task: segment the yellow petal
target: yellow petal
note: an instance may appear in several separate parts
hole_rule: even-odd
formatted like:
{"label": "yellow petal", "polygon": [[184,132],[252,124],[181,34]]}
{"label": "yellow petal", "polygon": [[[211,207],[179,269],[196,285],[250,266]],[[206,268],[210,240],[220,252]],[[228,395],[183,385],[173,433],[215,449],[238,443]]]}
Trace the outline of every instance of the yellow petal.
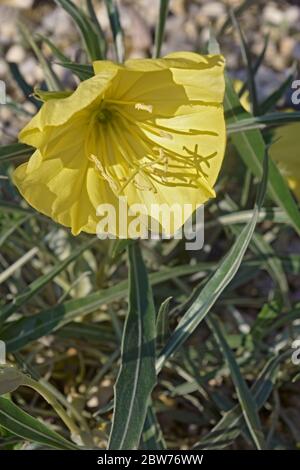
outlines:
{"label": "yellow petal", "polygon": [[[225,144],[225,126],[223,114],[224,76],[224,61],[222,56],[202,56],[190,53],[179,53],[163,59],[128,61],[122,66],[106,61],[94,63],[95,76],[81,84],[69,98],[49,100],[20,134],[20,139],[38,149],[27,164],[21,166],[15,171],[14,178],[16,184],[27,201],[38,210],[72,229],[74,234],[84,231],[95,233],[98,221],[97,207],[102,204],[110,204],[115,208],[117,217],[123,215],[119,208],[118,196],[127,196],[130,208],[134,203],[143,204],[144,214],[152,216],[152,205],[165,204],[166,211],[176,203],[183,208],[180,218],[175,218],[170,228],[166,218],[157,217],[165,233],[173,234],[197,207],[216,195],[213,188],[223,159]],[[116,222],[109,232],[121,236],[127,236],[127,231]]]}
{"label": "yellow petal", "polygon": [[269,153],[271,157],[277,164],[282,174],[288,181],[290,187],[294,192],[299,201],[300,199],[300,159],[299,142],[300,124],[296,122],[279,127],[274,130],[273,139],[274,143],[270,147]]}
{"label": "yellow petal", "polygon": [[88,107],[96,101],[100,101],[104,92],[111,85],[111,81],[114,77],[117,71],[107,71],[81,83],[71,96],[63,99],[53,99],[45,103],[40,110],[20,133],[19,138],[20,141],[36,147],[40,146],[41,133],[46,127],[53,126],[60,126],[64,124],[74,116],[77,118],[85,117]]}
{"label": "yellow petal", "polygon": [[[96,210],[99,204],[106,203],[116,205],[117,199],[106,182],[99,178],[99,174],[92,163],[86,157],[83,151],[85,145],[80,134],[74,144],[74,137],[72,143],[72,136],[64,140],[63,151],[53,144],[51,151],[44,156],[37,150],[27,163],[22,164],[14,171],[13,179],[20,192],[30,205],[40,212],[50,217],[64,226],[71,227],[72,232],[75,236],[82,231],[90,233],[96,233],[96,227],[99,220],[96,214]],[[48,135],[50,148],[55,136]]]}
{"label": "yellow petal", "polygon": [[[246,90],[243,94],[241,98],[240,97],[240,102],[243,107],[246,111],[251,112],[250,99],[248,90]],[[234,80],[233,84],[234,88],[234,89],[238,94],[240,92],[244,85],[244,84],[245,83],[240,80]]]}

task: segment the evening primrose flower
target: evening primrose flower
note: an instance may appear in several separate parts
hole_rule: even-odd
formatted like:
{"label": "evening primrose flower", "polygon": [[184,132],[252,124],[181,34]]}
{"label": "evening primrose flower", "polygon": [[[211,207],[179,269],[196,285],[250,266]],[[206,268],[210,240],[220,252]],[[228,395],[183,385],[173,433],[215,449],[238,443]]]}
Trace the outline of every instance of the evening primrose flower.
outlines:
{"label": "evening primrose flower", "polygon": [[[39,211],[71,229],[74,236],[81,232],[96,233],[98,221],[97,208],[101,203],[110,204],[118,210],[118,200],[121,196],[127,198],[129,208],[136,203],[144,205],[146,217],[153,204],[189,204],[190,210],[184,215],[188,218],[196,208],[215,195],[214,187],[224,155],[225,145],[225,128],[223,108],[224,84],[224,58],[219,55],[202,56],[191,52],[177,52],[158,60],[146,59],[128,60],[123,66],[107,61],[94,62],[94,76],[80,84],[69,97],[47,99],[38,113],[19,134],[20,141],[37,148],[29,161],[19,166],[14,172],[13,179],[20,192],[29,204]],[[180,227],[175,222],[172,229],[172,234]],[[164,230],[164,219],[159,223]]]}
{"label": "evening primrose flower", "polygon": [[277,164],[282,174],[287,180],[290,187],[300,202],[300,167],[299,163],[300,161],[299,142],[300,124],[296,122],[275,128],[273,135],[273,143],[270,148],[269,153],[271,157]]}
{"label": "evening primrose flower", "polygon": [[[296,122],[294,123],[288,124],[275,128],[272,134],[272,138],[273,142],[269,150],[269,154],[272,159],[277,165],[282,175],[287,181],[290,188],[294,193],[298,200],[300,201],[300,168],[299,164],[300,158],[300,154],[298,149],[298,145],[300,129],[300,124]],[[250,107],[249,92],[246,91],[240,101],[246,111],[250,112]],[[244,84],[241,80],[234,80],[234,88],[237,93],[241,90]],[[291,112],[293,111],[287,108],[286,112]]]}

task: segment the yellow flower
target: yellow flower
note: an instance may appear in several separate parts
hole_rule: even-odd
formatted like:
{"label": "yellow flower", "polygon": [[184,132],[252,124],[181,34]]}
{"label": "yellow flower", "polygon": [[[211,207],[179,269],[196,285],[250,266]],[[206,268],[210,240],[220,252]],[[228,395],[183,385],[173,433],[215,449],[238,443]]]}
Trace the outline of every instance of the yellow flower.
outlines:
{"label": "yellow flower", "polygon": [[300,202],[300,159],[299,142],[300,124],[296,122],[294,123],[288,124],[275,129],[272,137],[274,142],[271,146],[269,152],[270,156],[277,164],[283,176],[287,178],[290,187],[293,191]]}
{"label": "yellow flower", "polygon": [[[240,99],[240,102],[243,107],[246,111],[250,112],[249,90],[245,90],[245,91]],[[244,83],[244,82],[238,79],[235,79],[233,83],[234,90],[238,93],[243,89]]]}
{"label": "yellow flower", "polygon": [[[200,205],[216,195],[213,188],[216,181],[224,154],[226,138],[223,108],[224,84],[224,58],[218,55],[202,56],[194,53],[178,52],[158,60],[144,59],[128,60],[123,66],[107,61],[98,61],[93,64],[95,76],[81,83],[68,98],[46,100],[39,112],[19,134],[20,141],[37,148],[28,162],[18,167],[14,173],[14,182],[23,196],[34,208],[71,229],[75,235],[83,231],[95,234],[99,218],[95,211],[101,203],[111,204],[118,210],[118,196],[126,196],[129,208],[134,203],[143,204],[148,215],[152,204],[191,204],[191,209],[186,218]],[[172,233],[179,228],[175,222]],[[159,221],[164,230],[164,220]]]}
{"label": "yellow flower", "polygon": [[[292,123],[275,128],[272,135],[273,144],[271,146],[269,150],[269,154],[272,159],[277,165],[281,173],[286,179],[290,188],[294,193],[300,202],[300,153],[298,149],[298,145],[300,129],[300,123]],[[247,90],[243,95],[240,101],[245,110],[250,112],[249,92]],[[234,80],[234,88],[237,93],[241,90],[244,84],[239,80]],[[292,110],[285,110],[289,112]]]}

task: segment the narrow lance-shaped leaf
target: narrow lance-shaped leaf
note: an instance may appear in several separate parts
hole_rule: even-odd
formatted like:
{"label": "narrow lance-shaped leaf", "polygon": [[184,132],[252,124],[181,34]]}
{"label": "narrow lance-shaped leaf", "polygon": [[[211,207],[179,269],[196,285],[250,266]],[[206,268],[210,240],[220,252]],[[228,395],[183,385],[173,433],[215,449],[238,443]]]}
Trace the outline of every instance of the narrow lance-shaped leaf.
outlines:
{"label": "narrow lance-shaped leaf", "polygon": [[27,158],[32,154],[34,150],[29,146],[25,144],[19,143],[13,143],[15,144],[11,144],[5,145],[0,147],[0,163],[2,163],[18,158],[22,157]]}
{"label": "narrow lance-shaped leaf", "polygon": [[79,449],[75,445],[60,436],[57,432],[53,431],[47,426],[38,420],[22,410],[8,399],[0,397],[0,425],[12,433],[25,439],[32,442],[37,442],[39,443],[55,449],[70,450],[74,450]]}
{"label": "narrow lance-shaped leaf", "polygon": [[115,0],[105,0],[106,5],[110,22],[110,24],[113,36],[116,53],[117,61],[121,63],[124,61],[125,50],[124,49],[124,44],[123,33],[120,21],[120,17],[118,9]]}
{"label": "narrow lance-shaped leaf", "polygon": [[71,62],[58,62],[57,65],[59,65],[72,71],[81,81],[86,80],[92,77],[93,75],[93,69],[91,65],[85,64],[78,64]]}
{"label": "narrow lance-shaped leaf", "polygon": [[95,29],[98,34],[99,45],[101,52],[102,59],[105,59],[106,57],[107,46],[105,36],[103,31],[96,14],[93,4],[93,0],[86,0],[87,8],[90,19],[94,25]]}
{"label": "narrow lance-shaped leaf", "polygon": [[165,29],[165,25],[169,7],[169,0],[160,0],[159,15],[155,35],[155,45],[153,53],[153,57],[156,58],[160,56],[161,48]]}
{"label": "narrow lance-shaped leaf", "polygon": [[121,365],[115,388],[115,405],[112,428],[109,443],[109,449],[117,450],[132,449],[138,448],[144,424],[152,390],[156,383],[155,362],[155,339],[156,335],[155,322],[156,317],[151,288],[148,278],[146,268],[141,255],[139,244],[128,245],[129,273],[129,309],[124,328],[122,343]]}
{"label": "narrow lance-shaped leaf", "polygon": [[90,60],[95,60],[103,58],[101,47],[101,39],[96,28],[94,23],[83,10],[76,5],[70,0],[55,0],[56,3],[67,11],[68,14],[72,17],[78,28],[82,36],[86,50]]}
{"label": "narrow lance-shaped leaf", "polygon": [[[233,143],[245,164],[255,176],[261,177],[262,173],[263,161],[266,147],[262,136],[259,130],[250,130],[244,132],[234,133],[231,137]],[[297,232],[300,233],[300,213],[296,203],[282,175],[274,162],[270,159],[269,166],[269,170],[268,193],[275,203],[284,209]],[[252,116],[241,107],[237,94],[234,90],[230,79],[227,76],[226,81],[225,108],[227,123],[236,123],[242,119],[246,119]]]}
{"label": "narrow lance-shaped leaf", "polygon": [[154,405],[155,404],[151,403],[148,408],[145,422],[143,431],[142,438],[141,448],[147,450],[161,450],[166,449],[166,444],[164,440],[163,434],[156,416]]}
{"label": "narrow lance-shaped leaf", "polygon": [[[220,448],[224,447],[221,443],[227,439],[233,440],[237,438],[242,430],[243,413],[240,404],[237,404],[225,414],[222,418],[207,435],[199,442],[195,446],[196,449],[206,449],[212,446]],[[273,388],[275,382],[278,377],[278,367],[283,360],[290,357],[291,351],[287,351],[278,356],[272,357],[261,372],[251,388],[251,392],[255,399],[257,409],[260,409],[264,404],[268,398]]]}
{"label": "narrow lance-shaped leaf", "polygon": [[[69,300],[60,305],[54,306],[29,317],[24,317],[19,320],[10,322],[4,324],[0,334],[0,339],[4,340],[9,352],[15,351],[23,347],[31,342],[59,329],[63,326],[71,322],[77,317],[83,317],[94,311],[103,305],[126,296],[128,285],[128,281],[123,281],[113,286],[80,299]],[[152,285],[156,285],[172,278],[194,273],[200,270],[207,269],[212,269],[211,265],[207,266],[199,265],[191,266],[181,266],[170,269],[165,269],[160,272],[153,273],[149,276],[149,280]]]}
{"label": "narrow lance-shaped leaf", "polygon": [[231,249],[225,257],[216,271],[184,315],[166,345],[161,352],[156,365],[158,371],[160,371],[166,361],[174,352],[178,350],[204,318],[211,308],[234,277],[238,270],[251,240],[258,218],[260,209],[262,205],[265,193],[268,176],[268,158],[266,154],[263,175],[251,221],[246,225],[241,233],[237,238]]}
{"label": "narrow lance-shaped leaf", "polygon": [[19,26],[22,34],[29,45],[32,49],[38,60],[43,70],[47,86],[50,91],[63,90],[63,86],[56,74],[49,63],[44,56],[35,40],[30,31],[24,24],[20,24]]}
{"label": "narrow lance-shaped leaf", "polygon": [[29,285],[23,292],[18,295],[16,295],[11,303],[0,308],[0,324],[19,308],[29,300],[33,296],[37,293],[49,282],[62,271],[71,263],[77,259],[80,255],[94,243],[98,239],[93,239],[88,242],[84,244],[76,250],[69,256],[65,260],[61,261],[54,266],[50,271],[43,275],[38,278]]}
{"label": "narrow lance-shaped leaf", "polygon": [[250,433],[257,449],[262,450],[265,446],[263,434],[258,414],[256,408],[255,400],[242,375],[234,355],[227,342],[217,318],[213,315],[208,315],[206,321],[213,333],[223,355],[230,371],[231,377],[233,381],[244,417]]}
{"label": "narrow lance-shaped leaf", "polygon": [[[251,171],[256,176],[261,178],[263,173],[263,164],[266,146],[260,130],[250,130],[248,131],[236,133],[231,136],[232,141],[244,163]],[[268,193],[275,203],[281,207],[286,213],[295,230],[300,234],[300,212],[287,184],[276,165],[272,160],[269,161],[269,169]],[[238,96],[234,89],[230,78],[226,75],[226,88],[224,102],[226,122],[230,125],[236,124],[241,120],[252,118],[254,117],[242,107]],[[219,45],[212,33],[211,35],[208,48],[210,54],[219,52]]]}

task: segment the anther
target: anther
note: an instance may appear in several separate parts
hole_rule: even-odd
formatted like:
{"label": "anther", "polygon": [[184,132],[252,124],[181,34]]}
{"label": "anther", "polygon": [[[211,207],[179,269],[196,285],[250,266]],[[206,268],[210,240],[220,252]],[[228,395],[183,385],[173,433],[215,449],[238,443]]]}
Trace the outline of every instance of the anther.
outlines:
{"label": "anther", "polygon": [[136,103],[135,105],[135,109],[140,110],[146,111],[150,113],[154,112],[153,111],[153,107],[152,105],[148,105],[141,103]]}

